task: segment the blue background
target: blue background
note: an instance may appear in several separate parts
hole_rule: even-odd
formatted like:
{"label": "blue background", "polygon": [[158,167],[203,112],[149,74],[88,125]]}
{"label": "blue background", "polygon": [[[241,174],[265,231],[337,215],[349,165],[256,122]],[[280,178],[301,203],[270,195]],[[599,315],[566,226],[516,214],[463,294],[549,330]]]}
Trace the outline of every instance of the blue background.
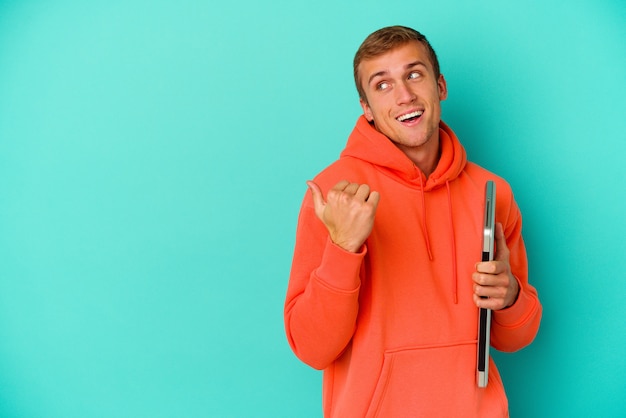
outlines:
{"label": "blue background", "polygon": [[321,417],[321,374],[300,363],[291,352],[284,336],[282,313],[298,211],[306,181],[338,156],[360,112],[351,72],[352,55],[367,34],[385,25],[405,24],[424,32],[437,50],[450,91],[442,114],[464,143],[471,159],[510,180],[523,213],[533,281],[544,305],[544,320],[534,344],[515,354],[496,353],[514,417],[626,417],[626,271],[623,161],[626,154],[626,6],[623,0],[416,2],[385,0],[238,2],[117,0],[106,1],[0,1],[0,417],[50,417]]}

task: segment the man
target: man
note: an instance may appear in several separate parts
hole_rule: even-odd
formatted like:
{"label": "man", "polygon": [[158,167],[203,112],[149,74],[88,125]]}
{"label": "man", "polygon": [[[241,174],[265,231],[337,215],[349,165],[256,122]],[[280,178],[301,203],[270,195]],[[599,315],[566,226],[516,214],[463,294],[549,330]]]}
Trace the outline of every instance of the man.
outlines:
{"label": "man", "polygon": [[[289,343],[297,356],[312,367],[323,370],[323,410],[326,417],[508,417],[508,404],[500,377],[492,359],[489,368],[488,387],[478,388],[476,376],[478,307],[493,309],[491,343],[498,350],[515,351],[531,343],[538,329],[542,310],[536,291],[529,283],[520,212],[506,181],[466,160],[466,153],[454,133],[441,119],[440,102],[447,97],[447,87],[434,51],[424,36],[410,28],[394,26],[375,31],[362,43],[354,59],[355,80],[363,111],[339,159],[308,183],[310,191],[304,198],[299,218],[293,262],[285,305],[285,325]],[[494,262],[480,262],[485,181],[496,182],[496,256]]]}

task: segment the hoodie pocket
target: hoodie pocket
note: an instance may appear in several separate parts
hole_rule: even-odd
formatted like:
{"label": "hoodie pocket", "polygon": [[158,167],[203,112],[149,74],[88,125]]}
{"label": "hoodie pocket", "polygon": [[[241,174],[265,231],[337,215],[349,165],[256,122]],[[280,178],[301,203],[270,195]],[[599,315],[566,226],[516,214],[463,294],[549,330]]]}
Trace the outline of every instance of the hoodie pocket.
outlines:
{"label": "hoodie pocket", "polygon": [[371,418],[431,417],[506,417],[508,407],[505,393],[495,366],[491,361],[489,383],[485,389],[478,388],[476,382],[476,342],[470,342],[453,345],[410,348],[388,351],[384,355],[383,365],[367,415]]}

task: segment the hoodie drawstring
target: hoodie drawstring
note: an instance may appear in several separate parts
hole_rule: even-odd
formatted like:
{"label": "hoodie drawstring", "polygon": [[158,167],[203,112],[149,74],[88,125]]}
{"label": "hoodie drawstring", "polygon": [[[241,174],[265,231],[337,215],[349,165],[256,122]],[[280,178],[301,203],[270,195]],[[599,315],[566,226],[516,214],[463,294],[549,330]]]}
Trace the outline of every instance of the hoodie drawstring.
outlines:
{"label": "hoodie drawstring", "polygon": [[[454,304],[458,304],[458,283],[457,260],[456,242],[455,241],[451,191],[450,186],[450,182],[446,180],[446,186],[448,201],[448,209],[450,229],[449,227],[450,234],[452,266],[452,276],[451,278],[452,292]],[[426,210],[424,186],[422,176],[419,176],[420,180],[421,192],[422,218],[422,229],[430,262],[433,261],[433,257],[426,221]]]}
{"label": "hoodie drawstring", "polygon": [[446,181],[446,185],[448,197],[449,220],[450,222],[450,238],[451,242],[452,262],[452,288],[454,303],[458,305],[458,285],[457,262],[457,258],[453,219],[451,193],[449,181]]}
{"label": "hoodie drawstring", "polygon": [[424,185],[423,183],[422,174],[419,175],[421,192],[422,216],[422,224],[423,234],[425,238],[428,255],[430,261],[433,261],[433,257],[428,232],[426,224],[426,214]]}

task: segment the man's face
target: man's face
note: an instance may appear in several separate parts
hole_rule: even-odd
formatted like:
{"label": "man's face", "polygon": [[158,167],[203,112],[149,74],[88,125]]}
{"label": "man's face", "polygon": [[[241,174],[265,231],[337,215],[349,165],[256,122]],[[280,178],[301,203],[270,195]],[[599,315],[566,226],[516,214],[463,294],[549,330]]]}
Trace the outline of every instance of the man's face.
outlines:
{"label": "man's face", "polygon": [[446,83],[442,74],[437,80],[426,48],[422,43],[415,41],[400,46],[380,56],[361,62],[358,69],[367,101],[360,100],[366,118],[375,125],[376,129],[385,135],[406,152],[413,150],[430,143],[433,149],[438,149],[438,127],[441,116],[440,102],[447,97]]}

